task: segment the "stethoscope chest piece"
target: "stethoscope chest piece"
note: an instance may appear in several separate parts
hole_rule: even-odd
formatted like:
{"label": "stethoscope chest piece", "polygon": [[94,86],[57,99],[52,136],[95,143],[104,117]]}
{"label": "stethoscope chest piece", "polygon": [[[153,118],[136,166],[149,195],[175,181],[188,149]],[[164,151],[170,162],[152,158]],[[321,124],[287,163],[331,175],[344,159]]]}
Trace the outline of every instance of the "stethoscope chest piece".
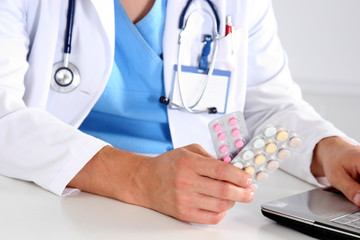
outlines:
{"label": "stethoscope chest piece", "polygon": [[52,75],[51,86],[58,92],[66,93],[71,91],[73,90],[79,85],[80,81],[80,75],[78,70],[75,65],[69,62],[65,65],[63,61],[62,61],[55,64],[54,63]]}

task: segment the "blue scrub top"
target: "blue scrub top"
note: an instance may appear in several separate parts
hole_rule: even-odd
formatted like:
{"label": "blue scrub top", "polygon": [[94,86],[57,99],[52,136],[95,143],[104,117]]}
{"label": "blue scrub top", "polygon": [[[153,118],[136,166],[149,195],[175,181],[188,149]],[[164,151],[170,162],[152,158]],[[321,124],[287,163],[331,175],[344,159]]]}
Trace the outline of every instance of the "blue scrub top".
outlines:
{"label": "blue scrub top", "polygon": [[102,95],[79,129],[84,132],[104,140],[116,147],[125,150],[140,153],[154,153],[159,154],[173,149],[169,127],[166,106],[159,102],[159,97],[164,95],[162,45],[163,31],[165,22],[166,0],[156,0],[150,12],[139,22],[135,25],[131,22],[119,0],[114,0],[115,8],[115,54],[112,72],[106,87]]}

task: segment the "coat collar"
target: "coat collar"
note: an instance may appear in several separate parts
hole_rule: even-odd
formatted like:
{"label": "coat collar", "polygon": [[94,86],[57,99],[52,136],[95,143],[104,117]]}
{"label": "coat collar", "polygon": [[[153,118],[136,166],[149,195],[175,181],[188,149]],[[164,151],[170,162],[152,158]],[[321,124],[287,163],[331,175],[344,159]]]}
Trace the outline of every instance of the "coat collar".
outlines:
{"label": "coat collar", "polygon": [[114,8],[114,4],[113,0],[91,0],[92,3],[99,17],[99,19],[103,27],[108,40],[108,42],[110,46],[111,52],[114,52],[115,32],[115,21]]}

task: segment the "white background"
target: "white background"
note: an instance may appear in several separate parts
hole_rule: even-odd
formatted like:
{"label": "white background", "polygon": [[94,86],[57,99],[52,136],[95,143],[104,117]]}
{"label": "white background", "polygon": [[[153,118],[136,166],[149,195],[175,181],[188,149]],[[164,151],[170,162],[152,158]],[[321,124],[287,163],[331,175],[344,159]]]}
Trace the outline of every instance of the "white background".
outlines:
{"label": "white background", "polygon": [[360,109],[359,105],[360,101],[360,0],[272,0],[279,28],[279,36],[288,55],[290,67],[294,80],[298,82],[303,90],[304,98],[310,102],[321,115],[332,122],[340,129],[360,142]]}

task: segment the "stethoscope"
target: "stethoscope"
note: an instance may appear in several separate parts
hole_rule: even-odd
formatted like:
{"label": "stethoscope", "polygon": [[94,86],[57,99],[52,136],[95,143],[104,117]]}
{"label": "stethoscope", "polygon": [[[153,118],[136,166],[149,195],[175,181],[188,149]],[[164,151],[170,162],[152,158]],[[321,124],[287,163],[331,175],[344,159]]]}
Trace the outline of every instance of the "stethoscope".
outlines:
{"label": "stethoscope", "polygon": [[[193,0],[188,0],[188,1],[180,16],[179,25],[180,32],[178,39],[177,76],[178,80],[179,94],[182,104],[181,106],[170,101],[169,97],[161,96],[160,98],[160,102],[167,105],[172,105],[179,109],[183,109],[190,113],[206,113],[213,114],[217,113],[216,107],[212,107],[202,110],[194,110],[201,100],[207,87],[209,79],[210,79],[213,73],[218,47],[218,41],[220,34],[220,22],[218,14],[214,5],[210,0],[206,0],[212,11],[212,13],[205,9],[201,10],[213,19],[213,36],[206,36],[211,38],[207,43],[209,44],[214,43],[214,48],[212,57],[208,72],[199,95],[195,103],[190,106],[189,107],[183,98],[183,92],[181,77],[182,68],[181,65],[181,38],[184,31],[190,18],[198,9],[191,12],[185,20],[185,16]],[[57,62],[53,67],[51,86],[58,92],[66,93],[75,89],[80,84],[80,75],[78,70],[75,65],[68,61],[71,53],[72,32],[73,28],[75,11],[75,0],[69,0],[68,5],[66,28],[66,32],[64,42],[64,52],[63,61]]]}
{"label": "stethoscope", "polygon": [[63,61],[57,62],[53,67],[51,85],[56,91],[60,92],[65,93],[69,92],[73,90],[79,85],[80,81],[80,75],[78,70],[75,65],[69,62],[69,58],[71,51],[72,32],[73,28],[74,21],[75,7],[75,0],[69,0],[68,6],[66,28],[66,32],[64,42],[64,50]]}
{"label": "stethoscope", "polygon": [[[166,105],[171,105],[179,109],[185,110],[190,113],[203,113],[216,114],[217,112],[216,107],[209,107],[205,109],[201,110],[193,110],[199,103],[203,97],[208,84],[209,79],[212,77],[218,48],[218,41],[220,34],[220,22],[218,14],[214,5],[210,0],[206,0],[212,11],[212,13],[205,9],[200,9],[211,17],[213,21],[213,36],[207,35],[204,40],[205,44],[209,44],[214,43],[214,48],[212,57],[209,68],[205,70],[208,71],[199,95],[195,103],[190,106],[188,106],[183,97],[183,92],[181,76],[182,69],[181,62],[181,38],[183,33],[186,28],[188,22],[193,13],[199,11],[198,9],[194,10],[190,13],[185,20],[185,16],[193,0],[188,0],[188,1],[180,16],[179,24],[180,34],[179,32],[178,42],[177,71],[176,71],[178,83],[179,95],[180,99],[182,103],[182,106],[171,101],[170,98],[163,96],[160,97],[159,101]],[[207,38],[212,38],[210,39],[205,39]]]}

